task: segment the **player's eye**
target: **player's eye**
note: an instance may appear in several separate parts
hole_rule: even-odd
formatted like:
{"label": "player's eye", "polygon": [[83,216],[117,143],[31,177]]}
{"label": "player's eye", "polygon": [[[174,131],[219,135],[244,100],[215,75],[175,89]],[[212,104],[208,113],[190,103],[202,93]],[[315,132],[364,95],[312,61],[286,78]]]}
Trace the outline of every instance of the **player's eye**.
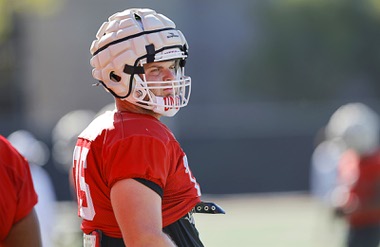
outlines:
{"label": "player's eye", "polygon": [[174,75],[178,69],[178,64],[179,64],[177,61],[173,63],[169,68],[170,72],[171,71]]}
{"label": "player's eye", "polygon": [[148,69],[148,74],[154,76],[158,76],[160,73],[160,69],[157,67],[153,67]]}
{"label": "player's eye", "polygon": [[176,66],[170,66],[169,69],[174,75],[176,71]]}

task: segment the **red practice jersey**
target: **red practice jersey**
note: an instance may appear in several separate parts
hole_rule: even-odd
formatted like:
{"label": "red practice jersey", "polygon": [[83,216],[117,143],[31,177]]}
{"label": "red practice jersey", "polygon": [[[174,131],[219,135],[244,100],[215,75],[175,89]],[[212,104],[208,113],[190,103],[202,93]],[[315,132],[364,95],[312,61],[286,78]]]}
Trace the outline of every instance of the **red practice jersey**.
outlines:
{"label": "red practice jersey", "polygon": [[162,191],[162,207],[163,227],[175,222],[191,210],[200,200],[201,191],[198,184],[190,171],[185,154],[170,130],[157,119],[149,115],[115,111],[109,111],[98,117],[80,134],[74,152],[73,172],[78,202],[78,215],[83,219],[81,227],[84,233],[88,234],[97,229],[102,231],[109,237],[122,238],[110,201],[110,190],[117,181],[130,178],[147,180],[157,185]]}
{"label": "red practice jersey", "polygon": [[34,188],[29,166],[27,160],[17,152],[13,146],[2,136],[0,134],[0,242],[6,238],[13,225],[29,214],[33,208],[37,203],[38,198]]}
{"label": "red practice jersey", "polygon": [[349,150],[343,154],[340,162],[339,173],[341,182],[349,186],[349,197],[344,206],[349,222],[352,226],[363,226],[380,223],[380,150],[370,155],[362,156],[358,156],[353,150]]}

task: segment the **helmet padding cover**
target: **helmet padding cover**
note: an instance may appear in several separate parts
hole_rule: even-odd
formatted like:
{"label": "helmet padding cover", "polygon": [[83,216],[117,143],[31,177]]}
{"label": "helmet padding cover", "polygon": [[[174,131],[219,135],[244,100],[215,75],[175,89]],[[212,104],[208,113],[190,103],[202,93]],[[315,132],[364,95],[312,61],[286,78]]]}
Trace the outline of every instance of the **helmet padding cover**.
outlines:
{"label": "helmet padding cover", "polygon": [[[142,65],[148,62],[153,62],[180,59],[181,69],[183,70],[185,60],[187,56],[187,50],[188,46],[185,38],[181,31],[177,30],[174,22],[165,16],[150,9],[128,9],[124,11],[116,13],[108,18],[108,21],[103,23],[96,35],[96,39],[92,43],[90,50],[93,56],[90,62],[93,68],[92,74],[95,79],[102,83],[104,87],[116,97],[124,99],[141,106],[138,101],[141,99],[135,97],[133,92],[138,82],[140,91],[142,86],[147,86],[138,75],[144,73]],[[145,108],[152,109],[144,101]],[[184,74],[178,75],[182,78]]]}

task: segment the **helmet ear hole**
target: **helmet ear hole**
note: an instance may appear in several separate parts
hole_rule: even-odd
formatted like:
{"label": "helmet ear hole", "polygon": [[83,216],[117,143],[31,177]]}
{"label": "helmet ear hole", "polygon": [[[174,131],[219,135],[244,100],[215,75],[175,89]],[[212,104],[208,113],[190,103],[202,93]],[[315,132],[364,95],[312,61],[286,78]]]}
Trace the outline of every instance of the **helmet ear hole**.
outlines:
{"label": "helmet ear hole", "polygon": [[121,77],[115,74],[113,70],[110,74],[110,79],[115,82],[120,82],[121,81]]}

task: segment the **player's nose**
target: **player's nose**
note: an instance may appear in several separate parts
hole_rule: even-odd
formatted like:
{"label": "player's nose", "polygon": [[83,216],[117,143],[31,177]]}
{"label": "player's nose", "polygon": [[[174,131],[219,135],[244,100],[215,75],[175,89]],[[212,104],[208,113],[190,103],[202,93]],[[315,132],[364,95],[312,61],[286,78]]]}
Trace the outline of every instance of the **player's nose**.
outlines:
{"label": "player's nose", "polygon": [[170,69],[166,68],[165,70],[164,68],[163,75],[163,81],[170,81],[174,80],[175,76],[173,71]]}

